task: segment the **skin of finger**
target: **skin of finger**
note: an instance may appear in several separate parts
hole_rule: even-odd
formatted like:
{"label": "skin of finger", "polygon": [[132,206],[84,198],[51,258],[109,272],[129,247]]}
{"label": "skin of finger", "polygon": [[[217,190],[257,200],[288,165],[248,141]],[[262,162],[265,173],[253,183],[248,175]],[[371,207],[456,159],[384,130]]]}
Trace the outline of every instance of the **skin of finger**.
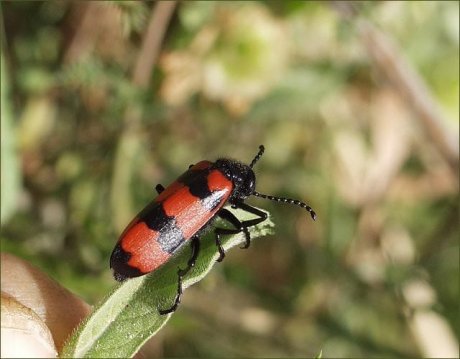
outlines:
{"label": "skin of finger", "polygon": [[43,321],[50,330],[56,347],[60,351],[67,337],[78,324],[83,319],[89,314],[91,308],[85,302],[53,280],[40,270],[27,262],[10,254],[1,253],[1,292],[13,298],[24,306],[34,311]]}
{"label": "skin of finger", "polygon": [[30,357],[39,358],[55,358],[57,354],[53,338],[50,331],[46,325],[34,311],[24,306],[12,298],[2,293],[1,302],[1,358],[8,358]]}

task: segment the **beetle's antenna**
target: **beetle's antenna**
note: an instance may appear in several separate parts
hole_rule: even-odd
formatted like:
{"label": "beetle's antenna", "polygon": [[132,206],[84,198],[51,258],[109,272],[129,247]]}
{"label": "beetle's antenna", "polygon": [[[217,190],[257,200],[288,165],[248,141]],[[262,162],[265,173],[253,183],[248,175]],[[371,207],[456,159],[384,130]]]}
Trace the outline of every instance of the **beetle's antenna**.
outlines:
{"label": "beetle's antenna", "polygon": [[259,146],[259,151],[257,155],[254,158],[249,166],[250,168],[254,168],[253,167],[258,160],[260,159],[263,154],[265,150],[264,146],[262,145]]}
{"label": "beetle's antenna", "polygon": [[262,194],[255,191],[253,193],[254,196],[278,202],[280,202],[297,205],[301,207],[301,208],[305,208],[310,214],[313,220],[316,220],[316,216],[317,216],[315,212],[310,206],[305,203],[295,199],[286,198],[282,197],[277,197],[269,195]]}

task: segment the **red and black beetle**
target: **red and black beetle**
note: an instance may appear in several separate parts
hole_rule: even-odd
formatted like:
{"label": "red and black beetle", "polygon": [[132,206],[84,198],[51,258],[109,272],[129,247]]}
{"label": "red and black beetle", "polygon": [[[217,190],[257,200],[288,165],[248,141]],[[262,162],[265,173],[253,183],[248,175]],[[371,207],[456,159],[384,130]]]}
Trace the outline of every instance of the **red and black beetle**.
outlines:
{"label": "red and black beetle", "polygon": [[[193,165],[176,180],[166,188],[159,184],[155,188],[159,195],[142,210],[131,222],[123,232],[111,255],[110,266],[114,271],[114,277],[118,281],[143,275],[155,270],[168,261],[187,241],[191,240],[192,253],[186,268],[178,270],[178,284],[177,295],[171,308],[160,310],[161,315],[175,311],[180,302],[182,293],[182,279],[194,265],[198,255],[200,246],[199,237],[212,220],[218,217],[230,223],[235,228],[214,228],[216,246],[220,254],[218,261],[222,261],[225,255],[221,242],[221,236],[244,232],[246,242],[243,248],[248,248],[250,244],[250,236],[248,228],[263,222],[267,217],[266,213],[243,202],[250,196],[254,196],[296,205],[306,209],[315,221],[316,215],[310,206],[298,200],[261,194],[255,190],[256,178],[252,168],[264,152],[264,146],[260,145],[258,153],[249,165],[231,159],[219,159],[215,162],[203,161]],[[223,207],[226,203],[258,217],[250,220],[241,221],[231,212]]]}

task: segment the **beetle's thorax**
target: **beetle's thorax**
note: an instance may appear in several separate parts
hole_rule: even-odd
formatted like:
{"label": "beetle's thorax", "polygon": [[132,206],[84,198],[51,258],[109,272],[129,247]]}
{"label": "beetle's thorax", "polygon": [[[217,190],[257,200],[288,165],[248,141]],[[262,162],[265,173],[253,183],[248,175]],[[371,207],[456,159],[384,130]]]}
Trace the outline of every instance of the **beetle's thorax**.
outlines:
{"label": "beetle's thorax", "polygon": [[218,159],[213,165],[213,167],[221,171],[226,177],[232,181],[234,188],[231,196],[230,201],[243,200],[249,196],[254,192],[255,188],[255,176],[254,172],[251,167],[241,162],[233,160],[227,159]]}

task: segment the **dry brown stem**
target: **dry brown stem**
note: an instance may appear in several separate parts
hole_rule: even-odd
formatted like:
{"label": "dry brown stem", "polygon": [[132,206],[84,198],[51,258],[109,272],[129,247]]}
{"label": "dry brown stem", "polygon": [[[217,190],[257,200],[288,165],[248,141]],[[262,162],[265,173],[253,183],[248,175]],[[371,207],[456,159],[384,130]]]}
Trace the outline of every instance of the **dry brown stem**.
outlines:
{"label": "dry brown stem", "polygon": [[457,175],[459,163],[459,134],[449,131],[445,117],[422,78],[405,58],[400,50],[388,34],[381,31],[368,20],[360,16],[357,8],[353,2],[332,2],[333,6],[343,18],[353,21],[365,47],[378,70],[387,78],[397,92],[405,99],[407,104],[416,115],[427,135],[448,163],[453,172]]}

